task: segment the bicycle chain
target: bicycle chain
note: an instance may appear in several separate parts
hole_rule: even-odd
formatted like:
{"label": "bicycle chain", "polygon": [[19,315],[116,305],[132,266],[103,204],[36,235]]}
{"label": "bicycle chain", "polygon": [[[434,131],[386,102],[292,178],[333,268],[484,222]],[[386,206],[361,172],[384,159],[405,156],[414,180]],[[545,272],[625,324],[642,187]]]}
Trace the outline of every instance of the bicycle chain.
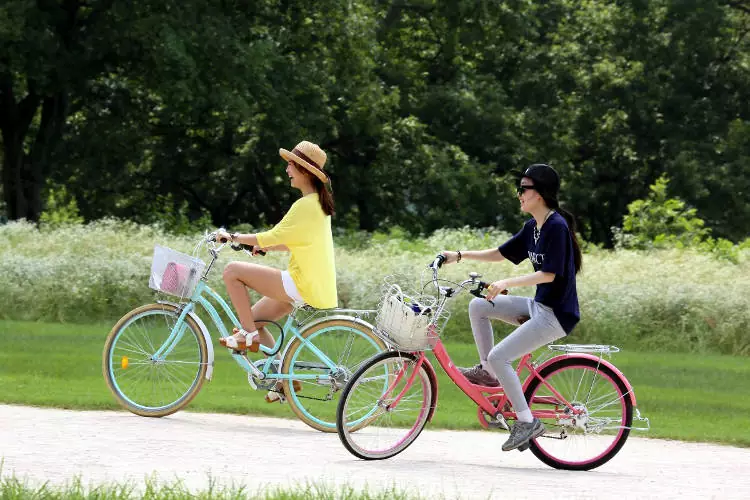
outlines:
{"label": "bicycle chain", "polygon": [[[320,398],[308,396],[303,396],[297,393],[296,397],[298,398],[315,400],[322,401],[331,401],[333,398],[329,396],[328,398]],[[280,394],[286,397],[283,390],[281,390],[269,389],[269,392],[275,392]]]}

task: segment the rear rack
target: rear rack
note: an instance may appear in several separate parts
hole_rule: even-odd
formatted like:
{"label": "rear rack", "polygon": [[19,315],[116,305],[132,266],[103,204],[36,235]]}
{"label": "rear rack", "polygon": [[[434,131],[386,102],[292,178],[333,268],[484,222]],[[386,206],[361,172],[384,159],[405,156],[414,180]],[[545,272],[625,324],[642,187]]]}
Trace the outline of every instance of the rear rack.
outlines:
{"label": "rear rack", "polygon": [[554,351],[558,351],[570,353],[589,353],[612,354],[620,351],[619,347],[607,345],[587,344],[564,344],[560,345],[548,345],[548,349]]}

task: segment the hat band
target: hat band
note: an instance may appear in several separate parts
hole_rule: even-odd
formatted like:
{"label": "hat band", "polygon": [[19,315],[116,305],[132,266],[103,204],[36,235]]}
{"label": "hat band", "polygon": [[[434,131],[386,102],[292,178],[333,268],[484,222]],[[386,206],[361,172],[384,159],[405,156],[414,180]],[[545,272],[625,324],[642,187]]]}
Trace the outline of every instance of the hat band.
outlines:
{"label": "hat band", "polygon": [[314,161],[306,155],[296,148],[292,149],[292,154],[294,154],[307,162],[312,166],[319,170],[325,174],[325,173],[321,167]]}

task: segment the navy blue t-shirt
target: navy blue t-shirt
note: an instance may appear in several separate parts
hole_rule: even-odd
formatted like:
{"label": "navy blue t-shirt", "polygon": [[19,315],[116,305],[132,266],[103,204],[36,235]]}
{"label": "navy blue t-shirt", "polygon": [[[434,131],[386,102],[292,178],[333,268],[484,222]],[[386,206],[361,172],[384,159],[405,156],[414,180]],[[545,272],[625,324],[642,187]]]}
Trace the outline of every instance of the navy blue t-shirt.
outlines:
{"label": "navy blue t-shirt", "polygon": [[533,218],[526,222],[521,230],[505,243],[498,248],[505,258],[517,265],[527,258],[531,261],[535,271],[554,273],[556,278],[551,282],[537,285],[535,301],[552,308],[557,318],[566,334],[571,332],[580,319],[579,307],[577,297],[573,243],[566,220],[555,211],[542,226],[536,245],[533,236],[536,222]]}

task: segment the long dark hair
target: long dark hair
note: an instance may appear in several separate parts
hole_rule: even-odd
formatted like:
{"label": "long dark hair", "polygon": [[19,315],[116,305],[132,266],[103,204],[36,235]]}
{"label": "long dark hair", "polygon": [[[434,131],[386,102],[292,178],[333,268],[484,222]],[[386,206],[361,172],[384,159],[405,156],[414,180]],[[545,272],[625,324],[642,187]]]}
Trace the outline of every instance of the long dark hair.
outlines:
{"label": "long dark hair", "polygon": [[[324,182],[306,168],[302,167],[297,164],[298,170],[302,172],[311,179],[312,184],[319,196],[319,200],[322,209],[325,214],[331,216],[335,215],[334,200],[331,186],[330,191]],[[327,186],[330,186],[329,182]]]}
{"label": "long dark hair", "polygon": [[543,194],[543,198],[548,208],[555,210],[563,216],[567,223],[572,240],[574,255],[574,262],[576,275],[582,268],[582,253],[577,239],[575,218],[572,213],[560,207],[559,203],[556,197],[549,197]]}

